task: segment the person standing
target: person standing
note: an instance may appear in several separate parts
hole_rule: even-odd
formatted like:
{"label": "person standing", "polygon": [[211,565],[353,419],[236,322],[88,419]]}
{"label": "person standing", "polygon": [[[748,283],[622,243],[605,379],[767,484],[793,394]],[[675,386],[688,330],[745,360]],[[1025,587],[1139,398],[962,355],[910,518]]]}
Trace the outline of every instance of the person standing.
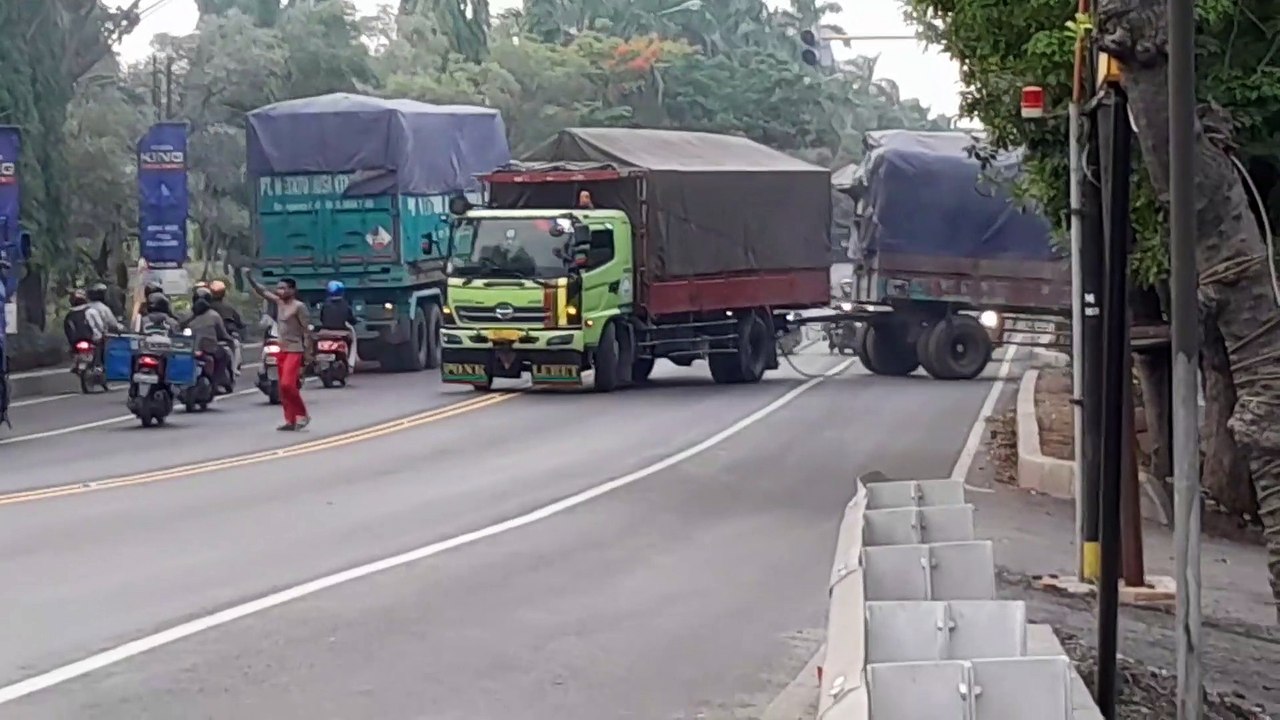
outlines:
{"label": "person standing", "polygon": [[296,281],[291,278],[283,278],[278,282],[274,291],[268,290],[253,278],[252,274],[246,269],[244,276],[254,292],[274,305],[276,313],[278,339],[280,350],[278,362],[279,372],[279,393],[286,423],[276,429],[283,431],[302,430],[310,424],[310,418],[300,392],[301,373],[310,350],[309,333],[309,314],[305,304],[296,298]]}

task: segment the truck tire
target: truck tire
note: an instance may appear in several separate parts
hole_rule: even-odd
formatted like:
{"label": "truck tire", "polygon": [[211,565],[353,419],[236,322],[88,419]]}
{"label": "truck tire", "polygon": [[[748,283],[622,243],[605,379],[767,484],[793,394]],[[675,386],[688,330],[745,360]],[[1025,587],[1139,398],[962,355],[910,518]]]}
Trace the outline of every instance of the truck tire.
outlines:
{"label": "truck tire", "polygon": [[408,342],[391,347],[393,358],[392,366],[394,370],[402,372],[415,372],[423,370],[426,366],[429,349],[426,344],[427,338],[427,322],[423,313],[417,313],[410,323],[409,337]]}
{"label": "truck tire", "polygon": [[937,370],[936,378],[950,380],[966,380],[973,379],[980,375],[990,361],[994,348],[990,337],[977,319],[967,315],[955,315],[939,323],[930,334],[927,342],[930,362]]}
{"label": "truck tire", "polygon": [[602,332],[599,344],[595,350],[593,362],[594,374],[594,391],[604,393],[611,392],[617,388],[620,382],[619,343],[616,323],[608,322]]}
{"label": "truck tire", "polygon": [[915,344],[916,352],[922,368],[932,377],[936,379],[941,379],[941,371],[934,362],[930,344],[934,334],[943,322],[929,323],[920,332]]}
{"label": "truck tire", "polygon": [[708,360],[713,378],[717,383],[755,383],[761,380],[766,369],[770,358],[770,346],[773,341],[773,334],[768,322],[757,313],[752,312],[739,317],[735,327],[737,338],[737,352],[711,355]]}
{"label": "truck tire", "polygon": [[864,362],[873,373],[889,376],[906,376],[920,366],[914,346],[907,341],[906,333],[896,325],[882,324],[880,325],[868,325],[865,336],[865,354],[870,363]]}
{"label": "truck tire", "polygon": [[637,342],[634,327],[629,323],[621,321],[613,324],[617,327],[617,335],[619,351],[618,360],[619,375],[618,380],[618,387],[628,387],[634,384],[634,374],[633,370],[637,354]]}
{"label": "truck tire", "polygon": [[441,333],[443,325],[443,317],[439,306],[434,303],[427,303],[421,309],[425,315],[426,335],[426,358],[425,369],[438,369],[442,363],[442,340]]}

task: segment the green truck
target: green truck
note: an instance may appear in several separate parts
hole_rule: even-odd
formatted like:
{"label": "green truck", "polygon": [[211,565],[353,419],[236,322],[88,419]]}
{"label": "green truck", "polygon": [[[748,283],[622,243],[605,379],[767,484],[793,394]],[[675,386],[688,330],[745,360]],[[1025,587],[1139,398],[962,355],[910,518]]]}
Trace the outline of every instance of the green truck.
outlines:
{"label": "green truck", "polygon": [[347,94],[333,94],[272,104],[248,114],[247,162],[255,193],[253,224],[260,251],[257,264],[266,283],[289,276],[297,281],[300,299],[314,306],[323,301],[329,281],[342,281],[357,318],[358,353],[363,360],[378,360],[384,369],[411,371],[439,367],[445,270],[451,224],[450,197],[482,198],[478,176],[510,161],[502,118],[495,109],[464,106],[437,106],[405,100],[390,100]]}
{"label": "green truck", "polygon": [[535,385],[578,386],[590,375],[595,389],[604,392],[648,380],[656,360],[664,358],[684,367],[705,359],[716,383],[752,383],[780,364],[775,345],[795,310],[825,306],[829,299],[830,172],[742,138],[694,132],[595,128],[565,130],[521,161],[486,175],[490,203],[482,208],[458,199],[442,341],[442,380],[488,389],[496,378],[518,378],[527,372]]}

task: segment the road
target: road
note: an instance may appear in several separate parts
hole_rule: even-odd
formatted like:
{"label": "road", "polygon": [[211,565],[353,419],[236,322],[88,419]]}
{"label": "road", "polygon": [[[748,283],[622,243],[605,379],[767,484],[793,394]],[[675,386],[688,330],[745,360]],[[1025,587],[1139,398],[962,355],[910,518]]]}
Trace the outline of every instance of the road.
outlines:
{"label": "road", "polygon": [[[654,387],[608,395],[510,391],[487,396],[441,386],[432,375],[358,375],[347,390],[307,391],[316,420],[305,435],[272,432],[280,413],[253,393],[227,399],[202,417],[175,416],[168,427],[145,432],[125,420],[120,394],[25,405],[14,412],[15,430],[0,438],[0,632],[0,718],[567,718],[750,718],[804,666],[826,614],[825,588],[836,527],[856,474],[870,469],[922,477],[949,475],[992,384],[871,377],[855,367],[819,383],[785,370],[755,386],[714,386],[702,367],[657,369]],[[815,353],[797,361],[810,374],[830,370],[842,361]]]}

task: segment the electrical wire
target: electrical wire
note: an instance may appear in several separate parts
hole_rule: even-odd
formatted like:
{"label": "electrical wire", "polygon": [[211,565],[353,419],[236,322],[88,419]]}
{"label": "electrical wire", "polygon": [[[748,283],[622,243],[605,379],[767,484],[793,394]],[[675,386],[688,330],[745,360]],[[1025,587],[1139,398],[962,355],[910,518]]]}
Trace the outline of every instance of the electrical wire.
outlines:
{"label": "electrical wire", "polygon": [[1275,241],[1268,215],[1266,206],[1255,184],[1240,160],[1233,154],[1228,154],[1228,156],[1252,194],[1258,208],[1267,251],[1266,260],[1273,292],[1273,298],[1280,308],[1280,278],[1277,274],[1275,245]]}

